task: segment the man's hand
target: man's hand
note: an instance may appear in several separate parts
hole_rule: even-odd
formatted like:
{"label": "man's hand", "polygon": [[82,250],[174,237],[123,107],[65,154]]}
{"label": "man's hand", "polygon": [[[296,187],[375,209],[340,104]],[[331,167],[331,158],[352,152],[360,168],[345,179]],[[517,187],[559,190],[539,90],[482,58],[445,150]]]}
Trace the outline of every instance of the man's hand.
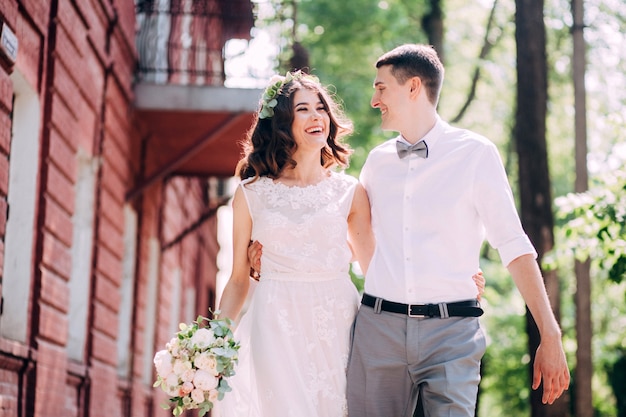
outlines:
{"label": "man's hand", "polygon": [[250,276],[254,279],[258,281],[260,277],[261,266],[262,246],[258,241],[250,241],[248,248],[248,258],[250,266]]}
{"label": "man's hand", "polygon": [[542,403],[552,404],[569,387],[570,377],[565,355],[561,339],[561,331],[551,308],[539,266],[531,254],[525,254],[511,261],[507,267],[512,276],[514,281],[529,309],[539,330],[541,342],[536,352],[533,371],[532,389],[537,389],[543,381]]}
{"label": "man's hand", "polygon": [[570,375],[561,341],[559,335],[551,338],[553,339],[542,340],[537,350],[534,363],[532,388],[537,390],[543,380],[543,389],[542,402],[545,404],[553,404],[555,400],[559,398],[564,391],[568,389],[570,380]]}

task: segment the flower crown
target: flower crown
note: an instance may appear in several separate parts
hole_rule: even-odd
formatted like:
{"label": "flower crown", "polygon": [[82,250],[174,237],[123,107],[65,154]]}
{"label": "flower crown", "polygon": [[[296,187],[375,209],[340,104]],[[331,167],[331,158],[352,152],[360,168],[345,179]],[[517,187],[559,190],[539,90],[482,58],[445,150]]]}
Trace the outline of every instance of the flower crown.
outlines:
{"label": "flower crown", "polygon": [[277,104],[277,97],[283,86],[292,81],[297,80],[308,79],[315,82],[319,82],[317,77],[304,73],[300,70],[293,72],[287,72],[285,76],[275,75],[270,79],[268,87],[265,90],[261,99],[261,109],[259,115],[259,119],[271,118],[274,114],[274,108]]}

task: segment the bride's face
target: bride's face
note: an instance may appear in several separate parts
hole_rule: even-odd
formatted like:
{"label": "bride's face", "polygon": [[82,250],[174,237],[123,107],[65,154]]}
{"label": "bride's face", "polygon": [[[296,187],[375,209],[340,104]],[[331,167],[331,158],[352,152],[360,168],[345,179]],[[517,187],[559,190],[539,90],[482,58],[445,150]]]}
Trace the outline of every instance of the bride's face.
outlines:
{"label": "bride's face", "polygon": [[330,118],[326,108],[316,91],[304,89],[300,89],[294,93],[293,107],[294,115],[292,126],[292,133],[299,150],[305,150],[309,149],[318,151],[325,146],[329,133]]}

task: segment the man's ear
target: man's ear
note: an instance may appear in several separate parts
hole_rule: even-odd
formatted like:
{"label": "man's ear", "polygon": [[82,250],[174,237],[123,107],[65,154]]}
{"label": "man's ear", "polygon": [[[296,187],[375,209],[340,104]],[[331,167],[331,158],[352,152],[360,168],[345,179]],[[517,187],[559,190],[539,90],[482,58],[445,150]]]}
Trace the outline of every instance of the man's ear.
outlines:
{"label": "man's ear", "polygon": [[412,98],[418,96],[422,87],[422,82],[420,78],[418,77],[413,77],[408,80],[410,89],[410,93]]}

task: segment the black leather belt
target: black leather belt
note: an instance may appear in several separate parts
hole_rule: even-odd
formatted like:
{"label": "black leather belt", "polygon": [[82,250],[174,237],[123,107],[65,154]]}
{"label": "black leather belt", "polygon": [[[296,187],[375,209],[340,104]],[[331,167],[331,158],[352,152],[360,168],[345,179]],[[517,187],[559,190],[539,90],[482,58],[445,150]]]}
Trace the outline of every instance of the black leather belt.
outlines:
{"label": "black leather belt", "polygon": [[454,316],[459,317],[478,317],[482,315],[483,311],[478,301],[474,299],[470,300],[449,303],[427,304],[422,305],[416,304],[405,304],[388,301],[372,296],[368,294],[364,294],[362,298],[362,304],[383,311],[405,314],[411,317],[436,317],[445,318]]}

